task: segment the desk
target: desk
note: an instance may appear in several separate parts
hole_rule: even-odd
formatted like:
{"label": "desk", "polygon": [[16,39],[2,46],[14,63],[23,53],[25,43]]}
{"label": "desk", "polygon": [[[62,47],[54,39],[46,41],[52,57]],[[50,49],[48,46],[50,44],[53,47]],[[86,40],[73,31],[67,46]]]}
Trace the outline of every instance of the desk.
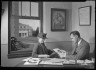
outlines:
{"label": "desk", "polygon": [[24,65],[25,61],[21,61],[20,63],[15,66],[18,67],[50,67],[61,68],[65,68],[69,69],[74,68],[78,68],[83,69],[81,68],[86,69],[94,69],[94,64],[83,65],[77,64],[69,64],[57,65],[52,65],[44,64],[32,65]]}

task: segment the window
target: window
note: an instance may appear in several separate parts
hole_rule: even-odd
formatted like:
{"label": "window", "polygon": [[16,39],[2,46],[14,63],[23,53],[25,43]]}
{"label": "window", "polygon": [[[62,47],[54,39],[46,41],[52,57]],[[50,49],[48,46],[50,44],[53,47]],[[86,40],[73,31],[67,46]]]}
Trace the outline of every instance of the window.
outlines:
{"label": "window", "polygon": [[[32,47],[29,46],[31,45],[33,46],[35,42],[36,43],[38,42],[37,40],[37,36],[39,32],[43,32],[43,25],[42,27],[43,22],[42,24],[43,18],[43,2],[39,2],[25,1],[11,1],[13,2],[9,2],[8,9],[9,9],[8,13],[9,11],[8,15],[9,14],[8,16],[9,20],[8,18],[9,27],[8,25],[9,31],[9,38],[8,36],[9,40],[8,53],[8,57],[10,58],[17,57],[30,56],[32,53]],[[23,48],[18,50],[11,51],[11,50],[13,47],[11,45],[11,37],[16,37],[14,38],[18,39],[16,40],[21,42],[25,45],[23,46],[27,45],[27,48]],[[29,42],[32,43],[33,43],[33,44],[29,44]]]}

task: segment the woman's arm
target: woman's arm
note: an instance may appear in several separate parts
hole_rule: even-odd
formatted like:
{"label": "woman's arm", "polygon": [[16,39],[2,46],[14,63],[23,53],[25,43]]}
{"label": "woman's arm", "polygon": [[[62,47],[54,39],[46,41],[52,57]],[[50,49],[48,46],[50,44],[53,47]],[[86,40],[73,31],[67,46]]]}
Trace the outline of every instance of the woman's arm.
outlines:
{"label": "woman's arm", "polygon": [[32,53],[32,57],[38,57],[37,53],[38,43],[37,45],[33,47]]}

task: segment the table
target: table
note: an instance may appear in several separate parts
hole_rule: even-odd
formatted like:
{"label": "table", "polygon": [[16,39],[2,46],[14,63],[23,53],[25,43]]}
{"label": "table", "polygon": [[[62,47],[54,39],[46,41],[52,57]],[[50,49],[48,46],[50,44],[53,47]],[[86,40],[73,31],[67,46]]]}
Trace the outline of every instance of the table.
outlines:
{"label": "table", "polygon": [[93,63],[91,64],[86,65],[74,64],[69,64],[57,65],[52,65],[44,64],[32,65],[24,65],[25,61],[21,61],[20,63],[15,66],[18,67],[37,67],[35,68],[41,67],[45,68],[45,67],[49,68],[47,67],[52,68],[62,68],[66,69],[64,68],[70,69],[74,68],[87,69],[94,69],[94,64]]}

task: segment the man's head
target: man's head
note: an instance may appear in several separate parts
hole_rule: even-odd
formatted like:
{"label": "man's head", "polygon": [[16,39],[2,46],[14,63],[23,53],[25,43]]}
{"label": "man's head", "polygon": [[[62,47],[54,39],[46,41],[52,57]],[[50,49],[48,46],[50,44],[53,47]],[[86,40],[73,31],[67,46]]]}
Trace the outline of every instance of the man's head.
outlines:
{"label": "man's head", "polygon": [[40,32],[42,33],[39,33],[37,37],[38,37],[39,44],[40,43],[44,43],[44,42],[47,37],[46,36],[47,34]]}
{"label": "man's head", "polygon": [[78,40],[80,37],[80,33],[77,31],[72,31],[70,34],[70,36],[73,42],[76,42],[74,43],[78,42]]}

